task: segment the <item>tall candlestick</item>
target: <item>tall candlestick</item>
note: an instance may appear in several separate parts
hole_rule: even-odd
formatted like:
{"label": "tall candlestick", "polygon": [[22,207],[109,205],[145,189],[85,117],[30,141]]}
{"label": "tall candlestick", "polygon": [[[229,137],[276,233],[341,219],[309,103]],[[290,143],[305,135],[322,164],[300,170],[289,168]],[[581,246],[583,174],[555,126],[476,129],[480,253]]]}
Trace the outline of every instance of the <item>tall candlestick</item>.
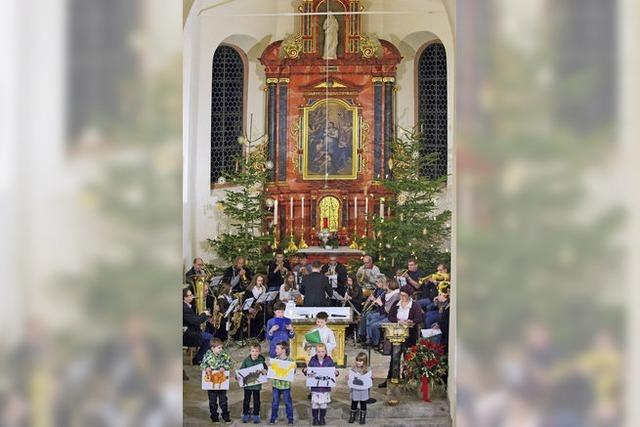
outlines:
{"label": "tall candlestick", "polygon": [[276,225],[278,224],[278,201],[276,198],[274,201],[274,217],[273,224]]}

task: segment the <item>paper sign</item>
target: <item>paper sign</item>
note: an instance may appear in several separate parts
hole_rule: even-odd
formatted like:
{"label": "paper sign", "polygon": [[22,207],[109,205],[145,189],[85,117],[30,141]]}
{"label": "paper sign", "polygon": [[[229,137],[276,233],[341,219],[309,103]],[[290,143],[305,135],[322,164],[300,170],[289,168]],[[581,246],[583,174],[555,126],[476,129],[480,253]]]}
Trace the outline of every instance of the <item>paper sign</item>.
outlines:
{"label": "paper sign", "polygon": [[292,381],[294,380],[295,366],[296,366],[295,362],[285,360],[277,359],[270,359],[270,364],[267,375],[268,378],[281,380]]}
{"label": "paper sign", "polygon": [[438,335],[442,333],[440,329],[421,329],[421,331],[422,337],[427,338]]}
{"label": "paper sign", "polygon": [[360,374],[350,369],[349,371],[348,384],[349,388],[360,390],[369,390],[372,386],[372,374],[370,369],[366,374]]}
{"label": "paper sign", "polygon": [[307,367],[307,374],[306,387],[336,387],[336,382],[335,378],[336,371],[335,367]]}
{"label": "paper sign", "polygon": [[243,387],[266,383],[268,380],[266,375],[262,374],[264,367],[262,363],[250,367],[236,370],[236,379],[241,387]]}
{"label": "paper sign", "polygon": [[318,330],[314,330],[304,335],[305,341],[310,344],[317,344],[321,343],[321,338]]}
{"label": "paper sign", "polygon": [[229,371],[220,372],[219,370],[213,371],[211,373],[207,373],[205,369],[202,372],[202,390],[229,390]]}

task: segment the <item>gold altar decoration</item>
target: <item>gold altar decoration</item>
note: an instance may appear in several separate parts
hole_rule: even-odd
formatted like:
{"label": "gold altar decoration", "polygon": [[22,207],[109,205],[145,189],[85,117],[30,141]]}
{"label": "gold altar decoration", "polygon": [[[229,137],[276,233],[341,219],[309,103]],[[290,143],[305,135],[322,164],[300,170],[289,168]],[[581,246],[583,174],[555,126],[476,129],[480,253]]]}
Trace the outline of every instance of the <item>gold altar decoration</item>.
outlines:
{"label": "gold altar decoration", "polygon": [[293,253],[297,252],[298,248],[298,247],[295,243],[295,238],[294,240],[293,232],[291,232],[288,245],[287,248],[287,252],[289,253]]}
{"label": "gold altar decoration", "polygon": [[360,36],[360,51],[363,57],[367,59],[378,57],[382,54],[382,47],[380,42],[375,36],[365,34]]}
{"label": "gold altar decoration", "polygon": [[[305,350],[303,345],[304,339],[304,335],[316,327],[314,318],[307,321],[309,322],[293,323],[295,335],[291,343],[291,358],[298,364],[308,364],[310,357],[309,353]],[[328,323],[327,325],[334,333],[336,340],[336,346],[331,356],[338,367],[342,368],[346,367],[345,342],[346,334],[346,330],[349,324]]]}
{"label": "gold altar decoration", "polygon": [[329,231],[337,231],[339,227],[339,222],[340,202],[336,197],[332,196],[326,196],[321,199],[318,205],[319,207],[319,211],[320,229],[325,228],[323,224],[324,217],[328,219],[328,227]]}
{"label": "gold altar decoration", "polygon": [[281,48],[282,55],[287,58],[294,59],[298,59],[302,51],[303,45],[303,40],[301,34],[287,34],[282,43]]}
{"label": "gold altar decoration", "polygon": [[302,231],[300,239],[298,246],[299,249],[306,249],[308,248],[308,244],[306,242],[304,238],[304,231]]}

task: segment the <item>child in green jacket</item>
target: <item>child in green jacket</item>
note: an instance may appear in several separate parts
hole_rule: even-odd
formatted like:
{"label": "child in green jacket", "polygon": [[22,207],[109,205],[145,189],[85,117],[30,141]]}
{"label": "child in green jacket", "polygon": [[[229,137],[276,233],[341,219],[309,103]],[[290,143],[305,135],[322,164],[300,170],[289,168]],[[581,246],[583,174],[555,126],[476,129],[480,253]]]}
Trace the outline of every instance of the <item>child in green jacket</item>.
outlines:
{"label": "child in green jacket", "polygon": [[[201,370],[205,371],[209,374],[215,371],[224,372],[230,372],[233,367],[233,363],[228,353],[224,350],[222,341],[218,338],[211,339],[211,348],[206,352],[200,365]],[[227,390],[207,390],[209,399],[210,417],[214,423],[219,423],[218,403],[222,413],[222,417],[225,422],[230,425],[231,421],[228,407]]]}
{"label": "child in green jacket", "polygon": [[[258,424],[261,422],[260,417],[260,395],[262,384],[257,384],[244,387],[243,411],[242,418],[242,423],[248,423],[250,416],[250,407],[252,396],[253,398],[253,423]],[[262,374],[267,374],[267,367],[265,359],[261,354],[261,348],[259,343],[253,343],[250,348],[250,355],[244,359],[241,365],[241,369],[248,368],[259,364],[263,366]]]}

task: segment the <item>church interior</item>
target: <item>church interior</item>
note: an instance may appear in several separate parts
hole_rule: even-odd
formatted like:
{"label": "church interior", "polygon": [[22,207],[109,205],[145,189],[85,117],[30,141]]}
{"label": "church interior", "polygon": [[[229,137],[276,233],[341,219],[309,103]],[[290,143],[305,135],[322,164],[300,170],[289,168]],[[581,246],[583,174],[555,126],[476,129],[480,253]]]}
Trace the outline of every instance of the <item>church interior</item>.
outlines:
{"label": "church interior", "polygon": [[[185,424],[196,425],[225,421],[267,423],[273,420],[298,425],[345,425],[349,423],[380,425],[450,425],[451,397],[456,389],[446,373],[454,355],[455,297],[452,217],[455,213],[454,103],[455,59],[455,2],[451,0],[350,0],[226,1],[185,1],[183,76],[183,303],[184,407]],[[212,351],[219,342],[238,370],[256,342],[266,360],[276,358],[274,335],[283,334],[298,377],[290,383],[294,414],[285,409],[286,396],[273,413],[271,394],[279,395],[280,376],[262,384],[262,408],[250,415],[246,392],[232,377],[223,390],[204,388],[205,373],[219,354]],[[308,392],[304,377],[324,346],[338,373],[330,392]],[[368,409],[353,407],[356,394],[348,377],[364,354],[374,379],[362,401],[369,402]],[[320,330],[318,346],[308,340]]]}

